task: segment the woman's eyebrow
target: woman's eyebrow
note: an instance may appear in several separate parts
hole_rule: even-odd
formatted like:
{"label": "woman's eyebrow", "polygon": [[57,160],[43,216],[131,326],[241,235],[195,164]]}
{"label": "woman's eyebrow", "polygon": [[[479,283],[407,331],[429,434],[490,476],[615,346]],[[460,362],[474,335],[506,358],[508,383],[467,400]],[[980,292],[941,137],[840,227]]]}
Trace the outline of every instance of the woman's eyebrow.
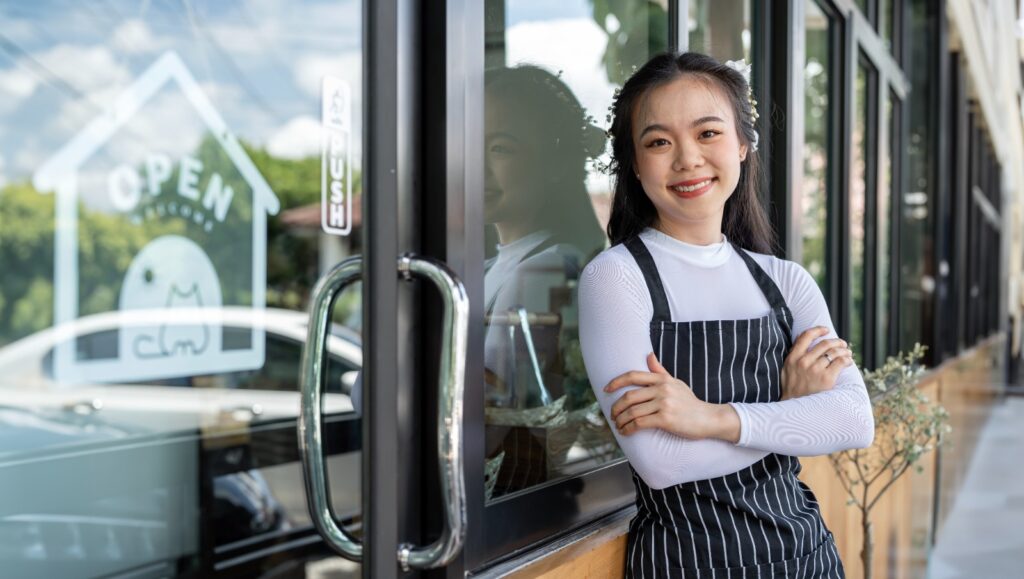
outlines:
{"label": "woman's eyebrow", "polygon": [[639,136],[640,139],[649,132],[654,131],[660,131],[669,132],[669,130],[666,126],[659,124],[652,124],[644,128]]}
{"label": "woman's eyebrow", "polygon": [[725,122],[721,117],[710,115],[712,116],[705,116],[697,119],[691,123],[691,128],[694,128],[702,124],[709,122],[720,122],[724,123]]}
{"label": "woman's eyebrow", "polygon": [[[724,123],[725,121],[721,117],[710,115],[695,119],[691,124],[691,128],[694,128],[705,123],[712,122],[719,122]],[[646,133],[658,130],[668,132],[670,131],[665,125],[659,124],[651,124],[643,129],[639,137],[642,138]]]}

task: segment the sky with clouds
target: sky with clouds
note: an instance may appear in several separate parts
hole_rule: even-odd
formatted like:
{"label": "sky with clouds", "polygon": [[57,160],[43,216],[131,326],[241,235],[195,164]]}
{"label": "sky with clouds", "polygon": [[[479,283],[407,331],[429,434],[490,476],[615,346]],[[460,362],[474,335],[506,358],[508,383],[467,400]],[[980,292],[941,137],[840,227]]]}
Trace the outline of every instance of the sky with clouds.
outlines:
{"label": "sky with clouds", "polygon": [[[0,182],[29,179],[35,170],[99,115],[109,114],[116,101],[163,53],[176,52],[235,135],[280,157],[293,158],[319,154],[320,85],[325,74],[342,77],[353,87],[353,162],[360,162],[362,96],[361,3],[356,0],[246,0],[238,3],[113,0],[101,3],[43,0],[0,5],[0,131]],[[600,62],[608,38],[592,19],[588,0],[571,0],[553,3],[545,0],[510,0],[506,7],[507,64],[532,63],[560,73],[585,108],[602,126],[613,92]],[[105,152],[124,162],[137,162],[147,148],[177,155],[193,150],[202,132],[194,113],[172,87],[159,94],[132,119],[131,133]],[[607,189],[607,181],[595,173],[590,188]]]}
{"label": "sky with clouds", "polygon": [[[46,1],[0,5],[0,119],[0,180],[28,180],[36,169],[95,118],[112,111],[118,98],[167,51],[177,53],[236,137],[283,157],[294,158],[319,154],[320,82],[324,75],[340,76],[351,84],[355,111],[361,110],[361,8],[358,0],[249,0],[239,3],[142,2],[113,0],[102,3]],[[118,140],[108,153],[133,163],[148,148],[176,155],[192,150],[203,134],[195,113],[173,87],[166,87],[144,106],[130,122],[132,135]],[[361,117],[353,114],[354,142],[359,140]]]}

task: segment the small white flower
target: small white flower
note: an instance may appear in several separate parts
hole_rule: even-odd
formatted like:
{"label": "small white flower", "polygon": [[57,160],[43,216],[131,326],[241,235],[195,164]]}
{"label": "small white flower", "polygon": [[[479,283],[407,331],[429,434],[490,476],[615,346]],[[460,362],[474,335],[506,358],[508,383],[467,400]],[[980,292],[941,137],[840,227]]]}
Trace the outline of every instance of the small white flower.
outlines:
{"label": "small white flower", "polygon": [[725,62],[724,65],[737,71],[742,75],[748,84],[750,84],[752,71],[750,64],[745,61],[745,59],[738,60],[730,60]]}

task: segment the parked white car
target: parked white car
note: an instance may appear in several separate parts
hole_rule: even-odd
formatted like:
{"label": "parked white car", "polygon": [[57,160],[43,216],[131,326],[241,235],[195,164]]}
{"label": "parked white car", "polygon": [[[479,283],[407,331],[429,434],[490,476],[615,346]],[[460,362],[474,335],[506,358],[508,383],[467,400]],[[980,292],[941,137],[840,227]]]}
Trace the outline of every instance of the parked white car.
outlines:
{"label": "parked white car", "polygon": [[[244,308],[220,308],[217,318],[227,338],[234,330],[251,336],[252,320],[261,318],[265,347],[264,365],[256,369],[197,375],[184,362],[181,375],[135,383],[95,383],[54,379],[53,356],[59,345],[73,339],[80,356],[108,355],[124,322],[123,313],[91,315],[63,327],[47,329],[0,348],[0,490],[5,498],[0,514],[0,575],[33,578],[110,576],[130,571],[141,578],[172,575],[183,561],[199,561],[200,569],[215,565],[222,559],[243,556],[256,546],[309,534],[295,435],[299,404],[298,384],[301,353],[306,338],[307,316],[300,312],[268,309],[259,316]],[[335,325],[328,340],[325,412],[336,417],[328,422],[334,431],[332,456],[327,457],[339,516],[349,516],[358,509],[358,421],[349,398],[363,362],[359,335],[347,328]],[[189,313],[176,308],[165,313],[178,323]]]}

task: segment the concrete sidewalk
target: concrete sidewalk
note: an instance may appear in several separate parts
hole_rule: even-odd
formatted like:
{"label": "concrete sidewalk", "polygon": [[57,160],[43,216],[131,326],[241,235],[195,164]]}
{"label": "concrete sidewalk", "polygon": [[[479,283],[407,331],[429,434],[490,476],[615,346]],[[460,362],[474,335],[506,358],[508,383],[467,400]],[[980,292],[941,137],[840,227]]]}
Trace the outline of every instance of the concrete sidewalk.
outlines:
{"label": "concrete sidewalk", "polygon": [[991,416],[982,433],[963,486],[944,525],[938,532],[938,541],[929,560],[928,575],[930,579],[976,578],[993,579],[1024,577],[1024,397],[1010,395],[1003,404],[993,408]]}

